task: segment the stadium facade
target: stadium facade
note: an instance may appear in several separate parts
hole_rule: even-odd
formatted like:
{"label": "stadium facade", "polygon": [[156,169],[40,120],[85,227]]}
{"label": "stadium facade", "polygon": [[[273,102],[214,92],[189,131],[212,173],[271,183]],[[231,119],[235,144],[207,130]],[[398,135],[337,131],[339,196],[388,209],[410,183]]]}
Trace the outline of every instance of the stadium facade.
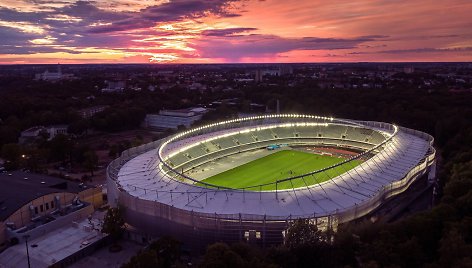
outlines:
{"label": "stadium facade", "polygon": [[[330,118],[310,115],[279,114],[241,118],[198,127],[151,143],[127,150],[109,165],[107,172],[109,202],[115,206],[120,205],[125,207],[125,220],[144,234],[151,236],[172,235],[192,246],[196,247],[217,241],[233,242],[246,241],[265,246],[282,242],[287,228],[292,221],[299,218],[308,219],[322,229],[336,229],[337,225],[360,218],[374,211],[388,199],[405,191],[420,177],[428,176],[428,180],[433,181],[435,177],[435,151],[432,137],[425,133],[387,123]],[[273,144],[283,144],[290,147],[303,146],[333,147],[356,152],[339,163],[328,167],[274,181],[271,185],[264,184],[235,189],[209,184],[194,178],[191,171],[204,165],[211,165],[227,157],[266,148]],[[332,168],[343,168],[346,172],[319,183],[311,183],[321,176],[326,176]],[[354,166],[352,161],[360,159],[362,163]],[[289,183],[296,186],[282,188]]]}

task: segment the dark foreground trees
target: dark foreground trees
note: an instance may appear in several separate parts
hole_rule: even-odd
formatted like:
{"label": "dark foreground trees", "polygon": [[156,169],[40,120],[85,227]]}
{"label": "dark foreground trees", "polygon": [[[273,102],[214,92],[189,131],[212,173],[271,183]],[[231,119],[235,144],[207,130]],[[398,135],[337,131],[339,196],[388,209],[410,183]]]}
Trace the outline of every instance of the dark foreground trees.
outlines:
{"label": "dark foreground trees", "polygon": [[142,250],[136,255],[131,258],[130,261],[122,266],[124,268],[140,268],[151,267],[156,268],[177,267],[188,267],[184,265],[180,259],[181,251],[181,243],[173,238],[168,236],[164,236],[149,245],[146,249]]}
{"label": "dark foreground trees", "polygon": [[120,206],[116,208],[109,208],[104,218],[102,230],[102,233],[106,233],[106,234],[110,235],[111,239],[112,239],[113,243],[112,247],[117,248],[118,250],[119,246],[117,246],[118,241],[121,237],[124,231],[124,228],[125,222],[123,218],[123,210]]}

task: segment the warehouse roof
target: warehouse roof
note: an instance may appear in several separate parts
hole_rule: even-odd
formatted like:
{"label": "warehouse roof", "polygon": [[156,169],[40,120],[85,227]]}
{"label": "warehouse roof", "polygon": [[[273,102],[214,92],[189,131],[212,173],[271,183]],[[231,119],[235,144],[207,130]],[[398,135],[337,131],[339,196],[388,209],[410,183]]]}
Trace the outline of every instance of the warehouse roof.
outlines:
{"label": "warehouse roof", "polygon": [[74,193],[78,193],[90,187],[90,186],[85,185],[69,181],[55,177],[41,174],[19,171],[14,171],[12,172],[4,172],[0,173],[0,220],[4,220],[14,213],[21,207],[35,199],[51,193],[67,192]]}

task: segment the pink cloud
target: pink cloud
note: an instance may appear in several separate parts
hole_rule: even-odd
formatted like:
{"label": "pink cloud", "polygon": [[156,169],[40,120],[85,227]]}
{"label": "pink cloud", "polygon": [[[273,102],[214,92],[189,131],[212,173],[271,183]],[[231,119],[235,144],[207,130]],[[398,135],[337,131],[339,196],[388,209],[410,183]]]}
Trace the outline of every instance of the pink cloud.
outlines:
{"label": "pink cloud", "polygon": [[[0,7],[0,62],[56,62],[64,60],[78,62],[97,61],[110,62],[110,52],[116,56],[112,62],[127,62],[131,59],[136,62],[146,62],[154,55],[170,54],[175,62],[242,62],[255,61],[259,62],[328,61],[423,61],[472,61],[470,48],[472,41],[471,26],[472,1],[449,0],[447,5],[439,5],[428,0],[375,1],[371,0],[347,1],[333,1],[311,0],[301,1],[269,0],[265,1],[251,0],[181,0],[159,1],[154,4],[143,3],[133,8],[123,8],[132,2],[116,0],[111,7],[92,1],[66,1],[59,5],[52,5],[46,1],[31,1],[19,0],[6,7]],[[30,40],[49,40],[47,44],[35,43]]]}

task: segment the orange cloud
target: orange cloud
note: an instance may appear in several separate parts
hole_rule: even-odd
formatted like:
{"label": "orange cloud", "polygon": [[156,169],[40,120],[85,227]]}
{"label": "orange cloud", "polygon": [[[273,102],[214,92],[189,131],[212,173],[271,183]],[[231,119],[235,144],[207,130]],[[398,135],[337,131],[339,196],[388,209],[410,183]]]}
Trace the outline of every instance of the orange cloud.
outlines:
{"label": "orange cloud", "polygon": [[56,1],[0,0],[2,4],[0,8],[0,63],[101,62],[181,62],[185,63],[198,62],[328,62],[367,61],[472,61],[472,39],[470,15],[472,11],[472,1],[451,0],[444,6],[429,0],[401,0],[393,1],[361,0],[355,1],[339,0],[327,1],[321,0],[289,1],[283,0],[249,1],[227,0],[134,0],[86,1],[66,0]]}

